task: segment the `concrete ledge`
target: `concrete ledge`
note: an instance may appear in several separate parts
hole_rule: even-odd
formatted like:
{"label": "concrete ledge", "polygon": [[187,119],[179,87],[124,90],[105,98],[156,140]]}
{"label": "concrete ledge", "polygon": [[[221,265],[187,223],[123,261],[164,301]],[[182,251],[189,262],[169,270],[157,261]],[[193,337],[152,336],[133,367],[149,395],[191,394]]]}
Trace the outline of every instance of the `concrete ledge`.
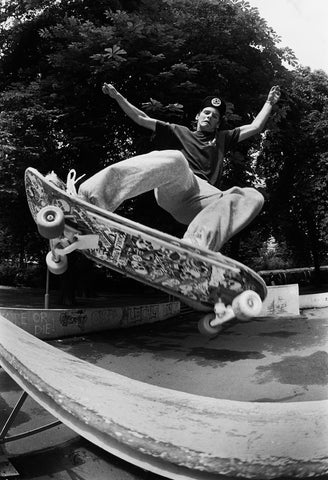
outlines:
{"label": "concrete ledge", "polygon": [[268,295],[263,303],[263,307],[260,317],[277,316],[297,316],[301,313],[310,316],[318,316],[316,317],[328,316],[328,293],[309,294],[305,295],[299,295],[299,288],[298,284],[287,284],[289,285],[268,286]]}
{"label": "concrete ledge", "polygon": [[223,400],[185,393],[143,383],[95,366],[61,351],[32,336],[0,316],[0,362],[9,375],[40,404],[76,432],[107,451],[142,468],[175,480],[210,480],[236,476],[265,480],[280,477],[304,478],[328,474],[328,401],[278,403],[254,403]]}
{"label": "concrete ledge", "polygon": [[323,308],[328,307],[328,293],[319,293],[317,294],[313,294],[301,295],[300,298],[300,308],[302,309]]}
{"label": "concrete ledge", "polygon": [[262,311],[260,315],[261,317],[274,316],[288,316],[299,315],[299,288],[298,284],[289,284],[291,285],[268,286],[268,293],[266,298],[263,303]]}
{"label": "concrete ledge", "polygon": [[165,320],[179,314],[180,310],[180,302],[175,301],[173,302],[167,302],[151,304],[131,305],[119,307],[99,308],[55,309],[21,308],[0,307],[0,315],[9,320],[22,329],[39,338],[48,340],[58,338],[63,338],[68,336],[77,335],[119,328],[125,328],[140,325],[147,323],[152,323]]}
{"label": "concrete ledge", "polygon": [[328,293],[320,293],[316,294],[300,295],[300,304],[301,314],[306,316],[308,318],[328,318]]}

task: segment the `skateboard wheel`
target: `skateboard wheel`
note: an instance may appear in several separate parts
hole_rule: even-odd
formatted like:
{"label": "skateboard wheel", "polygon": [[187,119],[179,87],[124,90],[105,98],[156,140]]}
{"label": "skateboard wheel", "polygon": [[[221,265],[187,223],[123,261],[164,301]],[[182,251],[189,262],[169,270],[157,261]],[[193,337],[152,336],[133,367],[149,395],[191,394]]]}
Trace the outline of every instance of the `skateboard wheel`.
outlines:
{"label": "skateboard wheel", "polygon": [[198,329],[201,334],[208,337],[213,337],[215,336],[221,331],[222,327],[221,325],[213,326],[211,326],[211,321],[215,319],[215,314],[211,313],[210,313],[201,318],[198,323]]}
{"label": "skateboard wheel", "polygon": [[39,211],[36,218],[37,227],[39,232],[44,238],[51,239],[58,237],[63,233],[65,224],[64,214],[60,208],[55,206],[46,206]]}
{"label": "skateboard wheel", "polygon": [[259,295],[255,292],[251,290],[248,290],[243,292],[232,300],[232,307],[235,315],[237,319],[242,320],[246,320],[259,315],[262,309],[262,301]]}
{"label": "skateboard wheel", "polygon": [[68,264],[67,256],[58,256],[58,260],[55,260],[52,251],[51,251],[47,254],[46,259],[46,263],[49,271],[54,274],[59,275],[63,274],[67,270]]}

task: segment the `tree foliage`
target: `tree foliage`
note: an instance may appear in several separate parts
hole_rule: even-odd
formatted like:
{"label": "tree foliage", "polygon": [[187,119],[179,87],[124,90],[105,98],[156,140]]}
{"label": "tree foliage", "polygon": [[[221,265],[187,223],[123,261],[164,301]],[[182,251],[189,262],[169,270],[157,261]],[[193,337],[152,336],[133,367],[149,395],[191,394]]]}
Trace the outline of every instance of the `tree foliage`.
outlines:
{"label": "tree foliage", "polygon": [[327,213],[328,199],[327,191],[328,169],[327,157],[328,127],[327,117],[328,95],[328,77],[323,71],[312,72],[308,69],[300,68],[293,74],[291,82],[285,87],[285,102],[288,108],[286,117],[281,123],[279,132],[274,135],[269,131],[265,137],[259,163],[264,177],[271,194],[268,209],[272,222],[272,233],[277,240],[288,242],[294,253],[297,262],[304,265],[313,264],[317,266],[326,259],[328,239],[327,234],[327,225],[328,217]]}

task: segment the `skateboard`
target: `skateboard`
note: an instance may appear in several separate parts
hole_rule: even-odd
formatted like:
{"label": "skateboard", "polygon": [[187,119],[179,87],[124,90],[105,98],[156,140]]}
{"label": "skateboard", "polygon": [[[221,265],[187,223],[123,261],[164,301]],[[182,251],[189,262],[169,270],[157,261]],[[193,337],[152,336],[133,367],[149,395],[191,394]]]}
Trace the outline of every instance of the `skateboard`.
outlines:
{"label": "skateboard", "polygon": [[50,248],[46,261],[49,271],[55,274],[63,274],[67,268],[67,255],[73,251],[78,250],[91,260],[101,265],[174,296],[195,309],[207,312],[199,322],[198,327],[201,333],[210,336],[216,335],[221,329],[222,324],[234,318],[245,320],[258,316],[262,308],[262,302],[268,293],[264,280],[248,267],[229,258],[206,249],[196,247],[183,240],[140,224],[92,205],[79,198],[76,192],[67,192],[65,183],[43,175],[33,168],[28,168],[25,173],[25,186],[29,207],[40,234],[50,241]]}

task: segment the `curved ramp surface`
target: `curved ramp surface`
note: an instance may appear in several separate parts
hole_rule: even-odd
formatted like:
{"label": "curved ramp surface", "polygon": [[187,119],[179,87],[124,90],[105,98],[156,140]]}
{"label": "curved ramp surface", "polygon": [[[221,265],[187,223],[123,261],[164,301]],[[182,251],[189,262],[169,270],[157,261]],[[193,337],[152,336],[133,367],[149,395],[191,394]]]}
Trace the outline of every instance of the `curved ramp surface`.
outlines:
{"label": "curved ramp surface", "polygon": [[113,454],[138,466],[173,479],[208,479],[221,476],[242,476],[250,478],[267,479],[283,476],[291,476],[301,478],[328,473],[327,441],[328,437],[328,401],[320,401],[292,403],[254,403],[223,400],[185,393],[143,383],[93,365],[61,351],[28,334],[0,316],[0,363],[13,379],[39,403],[68,426],[92,442]]}
{"label": "curved ramp surface", "polygon": [[219,335],[214,338],[208,338],[198,334],[197,323],[202,314],[194,312],[159,323],[140,326],[126,330],[107,331],[78,337],[52,341],[53,345],[68,353],[108,370],[151,385],[173,389],[197,395],[244,402],[277,403],[328,400],[328,318],[284,317],[259,318],[246,321],[234,321],[226,323]]}

